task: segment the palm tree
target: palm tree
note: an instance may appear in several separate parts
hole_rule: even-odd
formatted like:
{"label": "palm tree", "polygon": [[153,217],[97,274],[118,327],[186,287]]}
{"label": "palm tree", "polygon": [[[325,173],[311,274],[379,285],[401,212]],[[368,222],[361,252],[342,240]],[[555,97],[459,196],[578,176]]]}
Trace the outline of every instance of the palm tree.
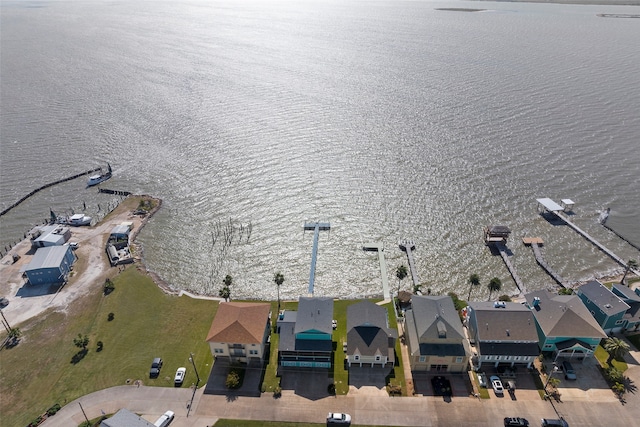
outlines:
{"label": "palm tree", "polygon": [[628,353],[630,349],[629,345],[621,339],[616,337],[609,337],[604,341],[603,348],[610,354],[607,360],[607,364],[610,365],[613,359],[620,359],[624,357],[624,355]]}
{"label": "palm tree", "polygon": [[283,275],[279,272],[277,272],[274,276],[274,281],[277,286],[278,309],[278,313],[280,310],[280,299],[279,290],[281,285],[284,281],[285,279]]}
{"label": "palm tree", "polygon": [[480,284],[480,280],[479,275],[474,273],[475,274],[471,274],[468,280],[470,286],[467,301],[469,301],[471,295],[472,289]]}
{"label": "palm tree", "polygon": [[407,267],[404,265],[400,265],[396,270],[396,276],[398,279],[398,293],[399,295],[400,283],[407,275],[408,273],[407,271]]}
{"label": "palm tree", "polygon": [[230,275],[226,275],[225,279],[223,281],[224,285],[222,289],[219,290],[219,296],[225,300],[225,301],[229,301],[231,292],[230,288],[233,279]]}
{"label": "palm tree", "polygon": [[638,262],[634,259],[630,259],[627,264],[625,270],[625,272],[621,281],[621,284],[625,285],[625,279],[630,269],[637,269],[638,267]]}
{"label": "palm tree", "polygon": [[501,290],[502,284],[500,279],[496,277],[493,277],[487,285],[490,292],[489,296],[489,300],[491,300],[492,293],[494,292],[498,292]]}
{"label": "palm tree", "polygon": [[230,287],[232,283],[232,276],[231,276],[227,274],[224,279],[223,282],[224,283],[226,287]]}

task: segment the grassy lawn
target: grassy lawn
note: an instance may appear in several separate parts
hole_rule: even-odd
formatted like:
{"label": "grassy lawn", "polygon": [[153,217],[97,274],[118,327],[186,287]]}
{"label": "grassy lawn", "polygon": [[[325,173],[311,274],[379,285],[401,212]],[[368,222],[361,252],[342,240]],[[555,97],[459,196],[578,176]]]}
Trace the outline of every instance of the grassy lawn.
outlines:
{"label": "grassy lawn", "polygon": [[[326,423],[309,423],[287,422],[256,421],[242,420],[219,419],[214,425],[214,427],[285,427],[322,427],[326,426]],[[372,426],[352,423],[351,425],[355,427],[374,427]]]}
{"label": "grassy lawn", "polygon": [[[388,383],[393,386],[400,386],[402,389],[402,395],[407,397],[407,390],[406,386],[402,356],[399,339],[397,338],[395,348],[396,362],[394,365],[394,369],[387,379]],[[397,320],[394,313],[393,302],[390,302],[382,306],[387,309],[389,322],[389,327],[392,329],[398,330]]]}
{"label": "grassy lawn", "polygon": [[[160,386],[173,386],[173,375],[179,366],[187,367],[185,387],[197,382],[188,354],[193,353],[202,386],[208,377],[213,359],[205,339],[218,306],[217,302],[167,295],[160,290],[149,277],[139,272],[133,265],[114,279],[115,289],[108,297],[97,291],[78,300],[69,307],[68,312],[48,312],[20,326],[25,337],[15,348],[0,350],[0,393],[3,397],[0,401],[0,426],[24,426],[55,403],[63,405],[83,395],[109,387],[141,380],[145,385]],[[77,334],[87,335],[90,339],[87,355],[74,365],[71,358],[80,350],[72,343]],[[148,370],[153,357],[162,357],[165,363],[158,379],[149,379]],[[96,352],[97,341],[103,341],[103,351]],[[114,313],[114,320],[108,321],[108,313]]]}
{"label": "grassy lawn", "polygon": [[481,399],[489,399],[490,395],[488,389],[484,387],[480,387],[477,373],[473,371],[473,377],[478,390],[478,393]]}
{"label": "grassy lawn", "polygon": [[[602,346],[598,345],[595,350],[594,354],[601,366],[606,370],[609,366],[607,363],[607,361],[609,354]],[[615,368],[622,372],[626,371],[628,367],[626,362],[613,359],[612,364]]]}

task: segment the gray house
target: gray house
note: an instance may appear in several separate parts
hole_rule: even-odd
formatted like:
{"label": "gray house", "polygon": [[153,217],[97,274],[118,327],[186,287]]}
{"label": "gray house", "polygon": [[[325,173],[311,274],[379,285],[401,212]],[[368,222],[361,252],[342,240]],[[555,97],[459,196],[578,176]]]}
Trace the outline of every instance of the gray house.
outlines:
{"label": "gray house", "polygon": [[640,288],[637,288],[635,292],[628,287],[620,284],[614,284],[612,288],[612,292],[619,297],[630,307],[623,316],[624,324],[624,330],[629,331],[636,331],[640,330]]}
{"label": "gray house", "polygon": [[24,266],[22,270],[26,275],[30,284],[34,285],[62,283],[66,281],[70,272],[72,264],[76,261],[76,257],[70,245],[63,246],[51,246],[39,248],[28,265]]}
{"label": "gray house", "polygon": [[115,414],[110,418],[104,420],[100,423],[100,427],[154,427],[154,424],[146,420],[134,413],[124,408],[122,408]]}
{"label": "gray house", "polygon": [[299,297],[298,311],[286,311],[279,315],[278,325],[279,341],[279,365],[285,367],[331,368],[333,345],[332,339],[333,299],[325,297]]}
{"label": "gray house", "polygon": [[465,372],[469,365],[469,358],[471,354],[469,344],[465,336],[461,322],[450,296],[412,296],[412,309],[405,311],[405,333],[407,337],[411,369],[415,371],[448,372]]}
{"label": "gray house", "polygon": [[41,248],[51,246],[60,246],[65,244],[71,237],[71,231],[69,227],[63,225],[58,224],[54,225],[50,225],[39,227],[30,234],[32,248]]}
{"label": "gray house", "polygon": [[536,328],[535,318],[531,310],[523,305],[513,302],[471,302],[467,308],[467,316],[466,320],[470,338],[476,347],[478,355],[478,365],[492,364],[496,367],[507,364],[513,367],[517,365],[524,365],[530,369],[535,359],[540,353]]}
{"label": "gray house", "polygon": [[395,361],[395,341],[397,337],[397,331],[389,328],[386,309],[367,300],[348,306],[347,311],[347,359],[349,368],[353,364],[362,365],[378,366],[393,365]]}
{"label": "gray house", "polygon": [[581,286],[577,290],[577,294],[595,319],[602,328],[605,333],[618,332],[622,331],[625,323],[624,316],[630,306],[619,297],[597,280],[592,280]]}

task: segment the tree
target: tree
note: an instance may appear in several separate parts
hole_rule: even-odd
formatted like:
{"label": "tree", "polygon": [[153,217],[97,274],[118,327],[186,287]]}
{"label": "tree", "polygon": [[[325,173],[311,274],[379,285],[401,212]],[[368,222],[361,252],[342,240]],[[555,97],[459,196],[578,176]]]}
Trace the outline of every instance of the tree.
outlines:
{"label": "tree", "polygon": [[407,267],[404,265],[400,265],[396,270],[396,276],[398,279],[398,292],[399,294],[400,286],[400,282],[407,276],[408,272],[407,271]]}
{"label": "tree", "polygon": [[493,277],[487,285],[490,292],[489,296],[489,300],[491,300],[491,295],[492,297],[493,292],[498,292],[501,290],[502,284],[500,279],[496,277]]}
{"label": "tree", "polygon": [[78,337],[73,340],[75,346],[82,349],[82,350],[86,350],[87,347],[89,343],[89,339],[86,335],[82,336],[82,334],[78,334]]}
{"label": "tree", "polygon": [[479,286],[480,282],[480,280],[479,275],[474,273],[475,274],[471,274],[468,280],[470,286],[467,300],[469,301],[471,296],[471,294],[473,287],[475,287]]}
{"label": "tree", "polygon": [[279,291],[280,287],[284,281],[285,279],[283,275],[279,272],[276,272],[274,276],[274,281],[277,286],[278,309],[278,313],[280,309],[280,296]]}
{"label": "tree", "polygon": [[224,279],[223,282],[225,286],[230,288],[232,284],[233,279],[231,278],[233,277],[227,274]]}
{"label": "tree", "polygon": [[224,285],[222,289],[220,289],[219,294],[219,296],[225,299],[225,301],[229,301],[231,292],[230,288],[232,284],[232,276],[228,275],[226,275],[223,281]]}
{"label": "tree", "polygon": [[634,259],[630,259],[627,264],[625,270],[625,272],[621,281],[621,284],[625,285],[625,280],[628,273],[631,269],[638,269],[638,262]]}
{"label": "tree", "polygon": [[22,335],[22,333],[19,328],[15,327],[9,329],[8,338],[9,346],[12,347],[16,346],[19,342],[19,340]]}
{"label": "tree", "polygon": [[624,357],[624,355],[628,353],[630,349],[629,345],[621,339],[616,337],[609,337],[604,341],[603,348],[610,354],[607,360],[607,364],[611,366],[611,363],[615,357],[615,359],[620,359]]}

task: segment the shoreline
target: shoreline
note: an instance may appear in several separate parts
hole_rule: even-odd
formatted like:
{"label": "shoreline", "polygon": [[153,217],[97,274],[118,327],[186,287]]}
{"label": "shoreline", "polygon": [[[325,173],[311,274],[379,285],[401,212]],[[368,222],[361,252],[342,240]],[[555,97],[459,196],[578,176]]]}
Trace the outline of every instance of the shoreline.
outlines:
{"label": "shoreline", "polygon": [[471,0],[473,1],[483,3],[491,2],[504,3],[528,3],[551,4],[579,5],[588,6],[640,6],[640,0],[613,0],[609,1],[605,0]]}

